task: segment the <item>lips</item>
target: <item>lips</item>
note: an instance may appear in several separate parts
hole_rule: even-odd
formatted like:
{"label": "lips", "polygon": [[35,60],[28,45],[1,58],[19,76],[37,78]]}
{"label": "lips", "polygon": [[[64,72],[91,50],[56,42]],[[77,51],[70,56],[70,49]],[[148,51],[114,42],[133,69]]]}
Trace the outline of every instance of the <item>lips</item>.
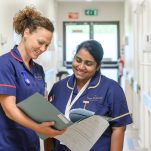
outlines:
{"label": "lips", "polygon": [[76,70],[76,74],[79,76],[84,76],[85,72]]}
{"label": "lips", "polygon": [[40,51],[34,51],[34,55],[39,56],[40,55]]}

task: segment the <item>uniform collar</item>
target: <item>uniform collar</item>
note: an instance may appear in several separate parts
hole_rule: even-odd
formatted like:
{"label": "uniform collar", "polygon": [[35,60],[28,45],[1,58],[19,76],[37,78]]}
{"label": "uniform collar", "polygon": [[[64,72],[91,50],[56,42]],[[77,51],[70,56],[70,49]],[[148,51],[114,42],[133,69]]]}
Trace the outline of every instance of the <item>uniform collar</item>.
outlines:
{"label": "uniform collar", "polygon": [[15,47],[10,51],[11,56],[16,60],[20,62],[23,62],[23,60],[20,54],[18,48],[17,50],[17,45],[13,46]]}
{"label": "uniform collar", "polygon": [[71,89],[72,91],[74,89],[75,81],[75,75],[74,74],[70,76],[67,82],[67,88]]}
{"label": "uniform collar", "polygon": [[[88,89],[93,89],[97,87],[98,87],[99,83],[100,85],[101,79],[101,73],[99,72],[97,72],[92,78],[88,86]],[[73,74],[74,75],[70,76],[67,82],[67,87],[72,90],[74,89],[75,81],[75,75]]]}
{"label": "uniform collar", "polygon": [[[10,51],[11,56],[16,60],[24,64],[23,60],[17,47],[17,45],[13,46],[15,47]],[[33,68],[35,64],[32,59],[30,60],[31,70]],[[26,66],[25,65],[25,67],[26,67]]]}
{"label": "uniform collar", "polygon": [[88,87],[88,89],[93,89],[98,87],[101,81],[101,73],[99,72],[97,72],[92,78]]}

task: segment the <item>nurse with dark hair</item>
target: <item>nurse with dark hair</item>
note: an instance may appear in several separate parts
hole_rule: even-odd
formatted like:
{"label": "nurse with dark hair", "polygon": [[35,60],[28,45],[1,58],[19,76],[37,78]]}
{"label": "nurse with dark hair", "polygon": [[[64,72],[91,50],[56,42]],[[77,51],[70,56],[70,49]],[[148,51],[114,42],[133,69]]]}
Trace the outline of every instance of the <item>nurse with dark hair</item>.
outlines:
{"label": "nurse with dark hair", "polygon": [[[122,115],[126,115],[118,119],[109,122],[109,126],[107,129],[94,145],[90,151],[122,151],[124,138],[124,133],[127,125],[133,122],[132,121],[131,117],[128,113],[129,113],[127,104],[125,96],[123,91],[119,84],[113,80],[108,78],[101,74],[101,62],[104,54],[103,49],[100,43],[94,40],[89,40],[81,43],[78,47],[74,58],[72,63],[73,75],[70,76],[54,84],[49,94],[49,100],[69,119],[69,114],[72,109],[85,108],[85,109],[93,112],[97,115],[105,116],[113,118],[118,117]],[[57,140],[53,138],[54,147],[54,151],[70,151],[68,148]],[[95,128],[95,123],[93,123],[93,124]]]}
{"label": "nurse with dark hair", "polygon": [[40,151],[40,147],[39,138],[36,132],[52,137],[62,134],[65,131],[59,131],[55,130],[50,126],[54,126],[54,122],[48,122],[38,123],[34,121],[28,117],[18,108],[16,104],[22,101],[37,92],[44,96],[45,87],[45,83],[44,72],[42,66],[33,61],[37,59],[42,53],[46,51],[48,47],[51,42],[54,30],[54,26],[49,19],[41,15],[41,13],[32,7],[26,7],[15,15],[13,19],[13,23],[16,33],[20,34],[22,38],[19,44],[14,46],[9,52],[1,56],[0,57],[0,151]]}

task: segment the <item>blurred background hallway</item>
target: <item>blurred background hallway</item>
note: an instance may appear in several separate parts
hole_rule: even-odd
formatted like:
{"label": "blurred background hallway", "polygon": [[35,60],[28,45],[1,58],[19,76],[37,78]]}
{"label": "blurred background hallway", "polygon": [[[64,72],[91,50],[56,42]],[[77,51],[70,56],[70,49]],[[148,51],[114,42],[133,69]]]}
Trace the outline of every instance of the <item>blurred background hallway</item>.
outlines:
{"label": "blurred background hallway", "polygon": [[[127,127],[123,151],[151,151],[151,79],[150,81],[151,73],[151,0],[25,0],[6,0],[8,1],[0,0],[0,55],[8,52],[13,45],[18,43],[20,38],[14,31],[12,27],[12,22],[14,14],[19,10],[23,8],[27,5],[32,5],[36,7],[54,23],[55,31],[52,43],[47,52],[42,55],[37,61],[43,66],[45,71],[48,91],[50,90],[54,82],[66,76],[66,73],[71,74],[71,64],[77,44],[86,39],[95,39],[101,42],[105,51],[102,67],[102,73],[120,83],[124,90],[127,98],[129,109],[132,114],[134,123]],[[43,151],[43,143],[41,140],[41,151]]]}

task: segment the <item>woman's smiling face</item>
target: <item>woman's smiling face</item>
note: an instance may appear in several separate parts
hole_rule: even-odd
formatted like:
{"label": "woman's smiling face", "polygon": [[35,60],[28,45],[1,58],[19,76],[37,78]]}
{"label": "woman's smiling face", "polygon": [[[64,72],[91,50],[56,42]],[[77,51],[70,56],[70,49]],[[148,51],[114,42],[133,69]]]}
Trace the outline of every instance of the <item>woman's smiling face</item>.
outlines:
{"label": "woman's smiling face", "polygon": [[94,58],[93,57],[86,49],[82,48],[82,50],[81,48],[75,56],[72,64],[72,68],[76,78],[78,79],[76,80],[83,81],[88,81],[96,72],[98,68],[97,64]]}
{"label": "woman's smiling face", "polygon": [[53,33],[44,28],[40,27],[38,28],[37,29],[37,30],[31,33],[30,32],[28,28],[26,30],[25,28],[24,37],[24,46],[26,50],[27,55],[32,59],[37,59],[39,55],[46,51],[48,47],[51,42],[53,34]]}

